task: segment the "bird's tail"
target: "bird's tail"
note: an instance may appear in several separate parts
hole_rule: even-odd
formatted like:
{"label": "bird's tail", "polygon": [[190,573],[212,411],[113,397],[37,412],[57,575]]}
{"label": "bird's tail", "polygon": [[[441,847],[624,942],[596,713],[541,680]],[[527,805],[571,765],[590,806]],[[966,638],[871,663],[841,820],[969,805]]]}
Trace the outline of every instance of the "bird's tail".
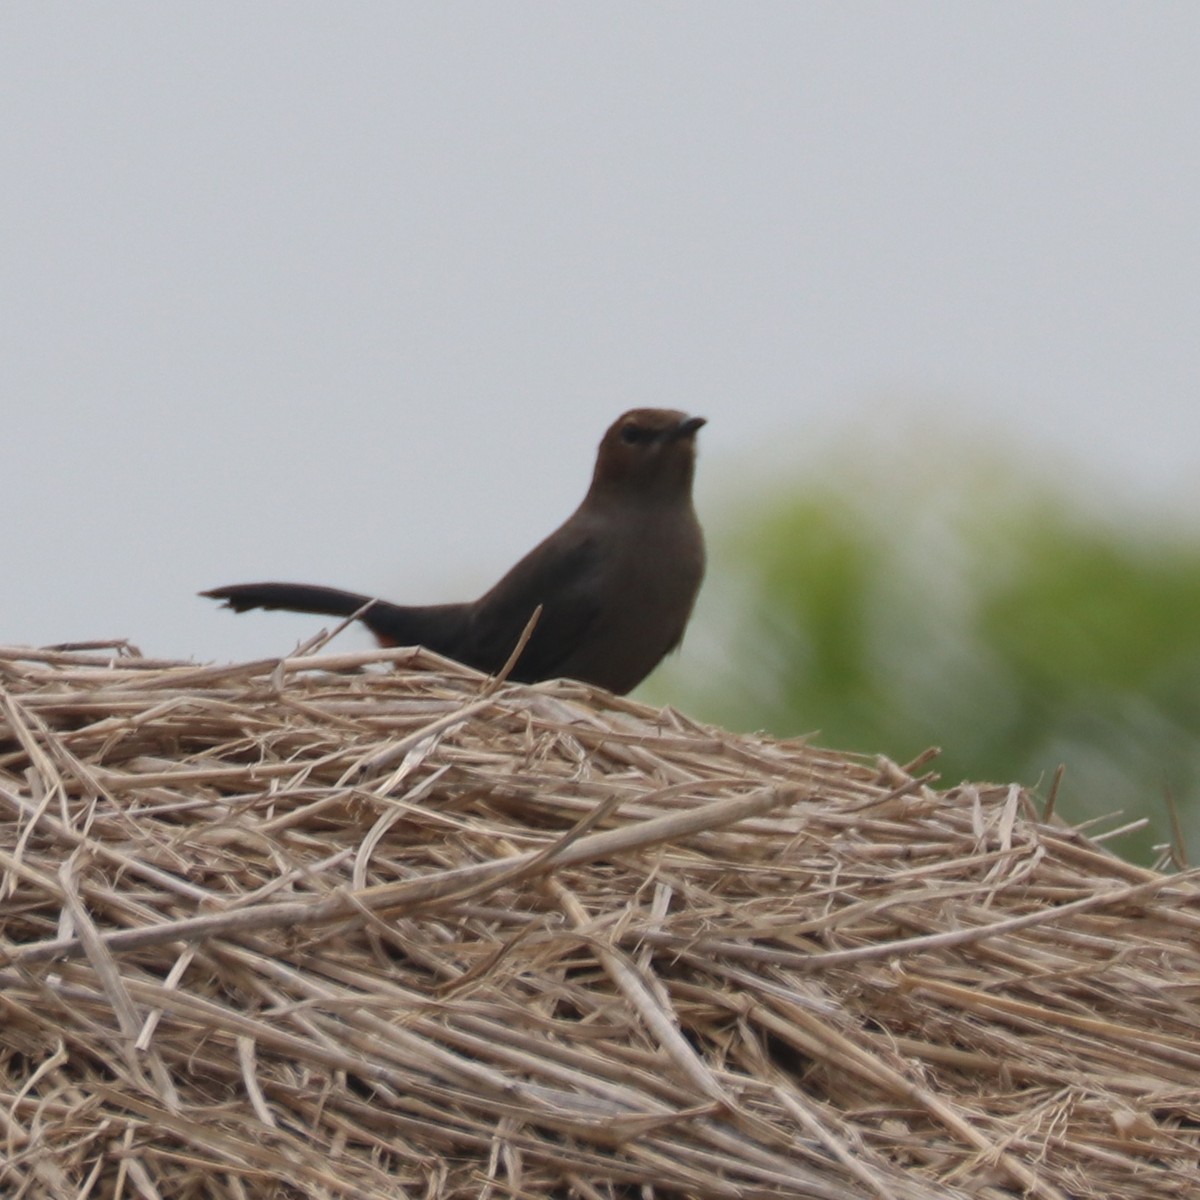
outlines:
{"label": "bird's tail", "polygon": [[372,602],[372,597],[332,588],[309,585],[273,582],[262,582],[221,587],[202,592],[203,596],[222,601],[237,613],[259,608],[266,610],[280,609],[290,611],[326,615],[349,616]]}
{"label": "bird's tail", "polygon": [[400,606],[365,595],[323,586],[275,582],[262,582],[226,586],[204,591],[201,595],[221,601],[237,613],[256,608],[345,617],[353,616],[368,605],[358,618],[376,637],[382,646],[420,645],[451,657],[457,657],[469,616],[469,605]]}

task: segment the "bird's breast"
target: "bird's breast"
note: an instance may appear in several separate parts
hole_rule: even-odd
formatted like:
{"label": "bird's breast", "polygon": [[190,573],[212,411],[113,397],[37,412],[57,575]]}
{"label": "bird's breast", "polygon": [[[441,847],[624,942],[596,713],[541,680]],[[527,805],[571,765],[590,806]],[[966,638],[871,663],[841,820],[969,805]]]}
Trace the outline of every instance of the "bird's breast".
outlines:
{"label": "bird's breast", "polygon": [[703,577],[705,564],[703,537],[693,512],[622,521],[618,535],[607,540],[600,557],[602,565],[598,591],[603,600],[590,636],[574,649],[564,673],[572,677],[592,679],[617,692],[628,691],[640,683],[681,640]]}

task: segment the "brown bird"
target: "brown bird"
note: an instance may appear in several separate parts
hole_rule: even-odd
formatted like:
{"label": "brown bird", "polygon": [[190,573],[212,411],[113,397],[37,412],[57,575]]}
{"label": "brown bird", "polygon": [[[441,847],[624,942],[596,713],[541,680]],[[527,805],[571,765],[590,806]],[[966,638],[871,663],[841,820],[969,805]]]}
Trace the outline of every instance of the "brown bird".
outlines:
{"label": "brown bird", "polygon": [[473,602],[427,606],[401,606],[333,588],[272,582],[233,585],[202,592],[239,612],[258,607],[349,617],[370,603],[358,618],[384,646],[420,645],[487,673],[496,673],[505,665],[538,605],[541,615],[510,676],[525,683],[566,676],[623,694],[638,685],[681,640],[701,583],[705,562],[703,539],[692,501],[696,432],[707,422],[674,410],[635,409],[618,418],[601,440],[591,485],[580,507],[559,528],[524,557],[490,590]]}

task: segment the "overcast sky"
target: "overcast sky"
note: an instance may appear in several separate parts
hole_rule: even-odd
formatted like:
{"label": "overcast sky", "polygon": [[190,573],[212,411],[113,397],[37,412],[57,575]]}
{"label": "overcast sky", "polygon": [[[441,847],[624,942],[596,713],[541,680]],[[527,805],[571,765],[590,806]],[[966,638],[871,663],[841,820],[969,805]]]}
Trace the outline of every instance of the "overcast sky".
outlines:
{"label": "overcast sky", "polygon": [[811,464],[831,438],[920,435],[933,422],[961,419],[980,437],[1003,434],[1022,456],[1076,461],[1120,498],[1200,513],[1200,6],[1195,3],[433,3],[37,4],[0,12],[0,359],[6,543],[0,579],[0,643],[127,636],[152,655],[226,659],[286,651],[313,620],[230,615],[193,596],[200,587],[270,577],[332,583],[419,602],[476,595],[579,502],[602,430],[625,407],[656,404],[704,414],[699,507],[714,528],[753,461],[787,476]]}

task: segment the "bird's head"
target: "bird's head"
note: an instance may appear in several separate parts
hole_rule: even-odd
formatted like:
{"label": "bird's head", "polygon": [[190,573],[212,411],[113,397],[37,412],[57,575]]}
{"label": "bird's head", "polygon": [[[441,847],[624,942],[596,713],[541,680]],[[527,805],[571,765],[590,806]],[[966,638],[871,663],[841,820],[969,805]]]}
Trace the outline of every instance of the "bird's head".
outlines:
{"label": "bird's head", "polygon": [[607,431],[600,444],[592,485],[592,492],[617,490],[621,493],[670,498],[690,494],[696,454],[695,434],[707,421],[702,417],[693,417],[676,410],[646,408],[630,410],[617,419]]}

